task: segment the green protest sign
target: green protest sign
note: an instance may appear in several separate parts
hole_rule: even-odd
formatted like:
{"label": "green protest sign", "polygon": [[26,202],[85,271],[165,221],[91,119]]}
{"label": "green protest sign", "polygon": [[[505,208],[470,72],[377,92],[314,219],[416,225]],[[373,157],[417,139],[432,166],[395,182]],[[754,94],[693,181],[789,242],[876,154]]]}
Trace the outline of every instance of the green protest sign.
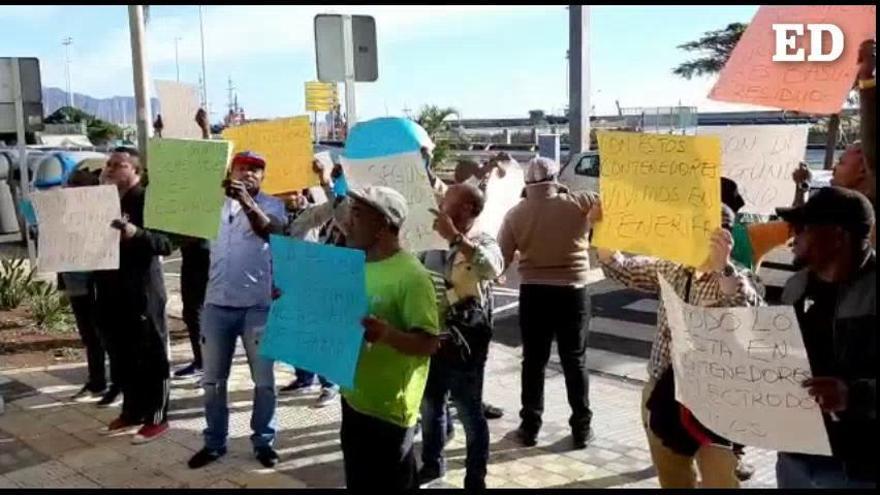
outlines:
{"label": "green protest sign", "polygon": [[144,217],[145,227],[157,230],[212,240],[216,238],[219,228],[221,212],[225,197],[222,184],[233,145],[227,141],[191,140],[187,139],[151,139],[148,146],[149,168],[149,187],[147,187]]}

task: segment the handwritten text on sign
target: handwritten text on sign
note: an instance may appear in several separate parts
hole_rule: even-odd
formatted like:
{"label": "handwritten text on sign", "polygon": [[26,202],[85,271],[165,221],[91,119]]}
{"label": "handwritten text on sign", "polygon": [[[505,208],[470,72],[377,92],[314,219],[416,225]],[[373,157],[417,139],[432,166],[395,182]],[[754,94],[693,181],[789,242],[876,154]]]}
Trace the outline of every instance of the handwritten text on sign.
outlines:
{"label": "handwritten text on sign", "polygon": [[352,388],[364,331],[359,321],[367,314],[368,306],[365,288],[365,256],[362,251],[306,242],[279,236],[272,236],[270,240],[273,262],[274,285],[280,289],[282,295],[272,304],[265,338],[261,346],[261,354],[322,375],[345,388]]}
{"label": "handwritten text on sign", "polygon": [[830,455],[829,441],[818,406],[800,383],[812,376],[800,330],[792,307],[704,308],[685,304],[667,281],[660,276],[661,294],[672,335],[672,359],[676,381],[676,400],[686,406],[702,424],[720,436],[741,444],[779,451]]}
{"label": "handwritten text on sign", "polygon": [[119,231],[111,227],[112,221],[121,218],[120,202],[117,189],[112,186],[93,186],[36,192],[33,196],[33,202],[39,223],[38,257],[38,267],[41,272],[63,272],[119,269]]}
{"label": "handwritten text on sign", "polygon": [[211,240],[215,239],[219,229],[222,206],[225,200],[222,184],[230,155],[231,143],[223,141],[162,139],[151,139],[149,143],[150,183],[146,193],[145,216],[145,225],[153,229]]}
{"label": "handwritten text on sign", "polygon": [[163,126],[162,138],[198,139],[202,137],[202,132],[195,120],[196,113],[199,109],[199,103],[198,90],[196,86],[177,82],[156,80],[155,86],[159,99]]}
{"label": "handwritten text on sign", "polygon": [[746,203],[740,212],[766,215],[774,213],[776,208],[790,205],[795,194],[795,185],[791,177],[799,162],[805,159],[808,125],[760,125],[751,126],[702,127],[698,129],[698,135],[712,135],[720,137],[722,149],[722,175],[736,182]]}
{"label": "handwritten text on sign", "polygon": [[313,152],[310,122],[308,116],[302,116],[255,123],[234,127],[230,127],[223,131],[223,137],[234,144],[234,153],[245,151],[252,151],[261,155],[267,161],[266,176],[261,189],[270,195],[300,190],[320,184],[319,179],[312,170]]}
{"label": "handwritten text on sign", "polygon": [[598,247],[654,256],[692,266],[699,266],[707,259],[710,235],[720,226],[720,143],[718,137],[694,137],[657,135],[621,132],[600,132],[598,136],[601,164],[600,188],[604,218],[595,226],[593,244]]}
{"label": "handwritten text on sign", "polygon": [[[820,5],[798,6],[765,5],[760,8],[737,44],[709,95],[714,100],[743,103],[820,114],[832,114],[840,111],[856,77],[858,49],[861,41],[875,38],[876,5]],[[844,35],[843,54],[832,62],[776,62],[772,60],[776,50],[776,34],[772,28],[772,24],[831,24],[840,28]],[[792,51],[803,49],[807,54],[815,50],[810,45],[811,36],[798,37],[797,45]]]}
{"label": "handwritten text on sign", "polygon": [[436,198],[429,182],[420,152],[394,155],[387,157],[354,160],[343,158],[343,165],[350,187],[365,187],[369,185],[390,187],[403,195],[407,201],[408,213],[401,232],[404,248],[416,252],[435,249],[446,249],[448,245],[433,229],[434,216],[429,210],[437,208]]}

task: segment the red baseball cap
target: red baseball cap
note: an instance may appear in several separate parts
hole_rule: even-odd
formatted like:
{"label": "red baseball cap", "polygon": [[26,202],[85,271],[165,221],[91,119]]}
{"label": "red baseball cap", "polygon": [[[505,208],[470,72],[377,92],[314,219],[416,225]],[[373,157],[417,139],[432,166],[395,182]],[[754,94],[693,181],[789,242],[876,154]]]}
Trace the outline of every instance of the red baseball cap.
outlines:
{"label": "red baseball cap", "polygon": [[238,152],[233,158],[232,161],[232,165],[240,164],[247,165],[254,165],[265,169],[266,165],[265,159],[256,153],[249,151]]}

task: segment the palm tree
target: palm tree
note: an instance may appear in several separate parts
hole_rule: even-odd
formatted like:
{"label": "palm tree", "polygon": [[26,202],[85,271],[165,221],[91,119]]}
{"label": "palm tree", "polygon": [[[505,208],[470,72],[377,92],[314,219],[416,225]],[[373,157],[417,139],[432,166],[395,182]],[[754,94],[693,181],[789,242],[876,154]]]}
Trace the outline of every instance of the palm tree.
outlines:
{"label": "palm tree", "polygon": [[433,141],[435,145],[431,162],[431,167],[434,168],[445,160],[449,152],[449,141],[447,135],[450,131],[450,126],[446,119],[454,115],[458,115],[458,111],[450,107],[442,108],[435,105],[427,105],[422,107],[415,121],[424,128]]}

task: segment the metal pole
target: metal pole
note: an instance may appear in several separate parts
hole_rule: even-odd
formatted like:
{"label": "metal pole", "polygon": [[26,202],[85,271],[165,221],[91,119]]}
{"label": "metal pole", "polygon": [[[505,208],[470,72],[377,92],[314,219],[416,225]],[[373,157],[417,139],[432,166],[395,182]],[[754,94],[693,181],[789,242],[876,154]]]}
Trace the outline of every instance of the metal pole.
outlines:
{"label": "metal pole", "polygon": [[147,147],[152,128],[149,121],[151,115],[150,103],[148,95],[146,56],[146,48],[144,44],[144,28],[143,5],[128,5],[131,41],[134,89],[135,96],[138,145],[141,163],[145,171],[148,169]]}
{"label": "metal pole", "polygon": [[350,15],[342,15],[343,35],[343,46],[345,66],[345,93],[347,120],[347,127],[349,131],[357,123],[357,118],[355,96],[355,75],[353,45],[352,20]]}
{"label": "metal pole", "polygon": [[200,32],[201,42],[201,52],[202,74],[202,94],[203,106],[210,116],[208,105],[207,87],[206,66],[205,49],[204,26],[202,10],[202,6],[200,4],[199,9]]}
{"label": "metal pole", "polygon": [[179,37],[175,37],[175,57],[176,71],[177,81],[179,84],[180,80],[179,56],[178,46],[178,43],[182,38]]}
{"label": "metal pole", "polygon": [[[20,188],[22,199],[29,200],[30,196],[30,178],[27,153],[26,141],[25,116],[21,83],[20,62],[20,58],[10,58],[11,69],[12,84],[16,122],[16,127],[17,141],[20,175]],[[28,231],[27,222],[25,222],[26,227],[24,232],[28,253],[31,270],[35,267],[36,261],[36,252],[33,240],[30,236]]]}
{"label": "metal pole", "polygon": [[832,170],[834,166],[834,157],[837,145],[840,127],[840,114],[832,114],[829,120],[826,139],[826,143],[824,163],[824,170]]}
{"label": "metal pole", "polygon": [[74,100],[71,87],[70,55],[70,50],[69,48],[72,43],[72,37],[65,37],[62,43],[65,47],[66,55],[65,74],[66,78],[66,85],[68,100],[68,106],[73,108],[74,104]]}
{"label": "metal pole", "polygon": [[571,5],[569,10],[569,126],[570,156],[590,150],[590,127],[589,120],[590,98],[589,32],[589,6],[577,5]]}

